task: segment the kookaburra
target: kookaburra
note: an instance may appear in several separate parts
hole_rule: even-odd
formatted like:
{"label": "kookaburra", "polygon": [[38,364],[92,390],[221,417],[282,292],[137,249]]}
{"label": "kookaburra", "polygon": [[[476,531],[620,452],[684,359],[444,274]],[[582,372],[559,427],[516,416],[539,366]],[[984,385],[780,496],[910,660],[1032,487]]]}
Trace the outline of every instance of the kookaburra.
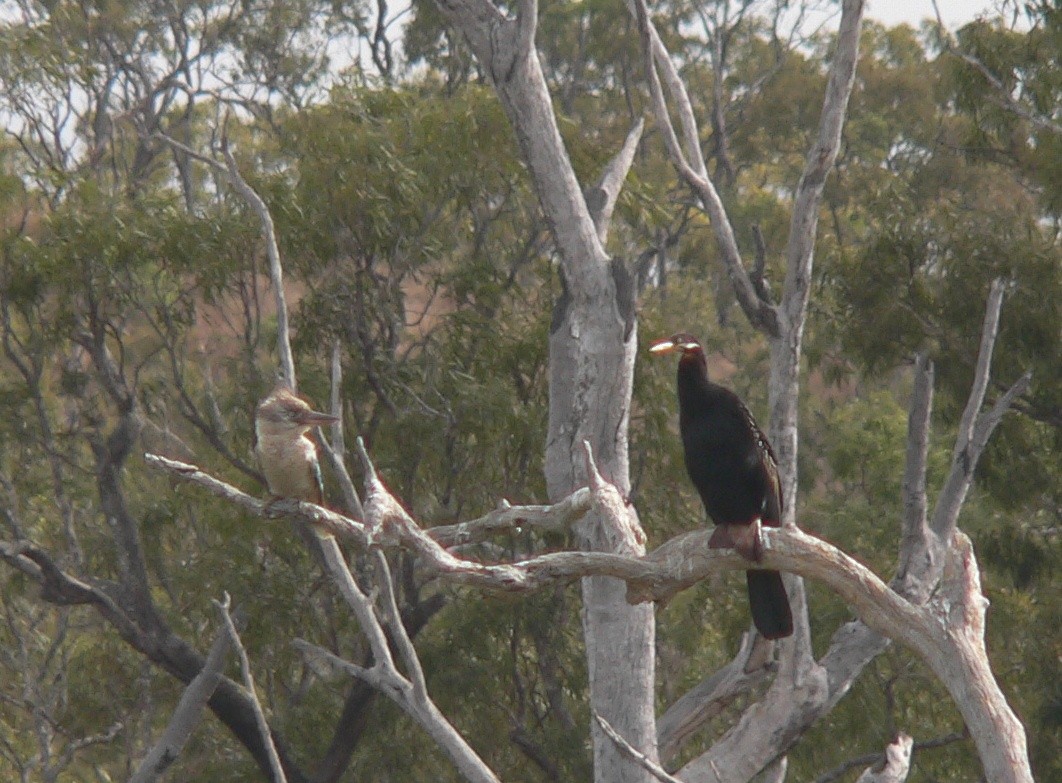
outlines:
{"label": "kookaburra", "polygon": [[329,414],[318,412],[281,382],[258,405],[255,417],[255,428],[257,439],[256,453],[271,494],[278,498],[289,498],[323,504],[323,484],[316,445],[307,433],[315,426],[336,422],[338,418]]}

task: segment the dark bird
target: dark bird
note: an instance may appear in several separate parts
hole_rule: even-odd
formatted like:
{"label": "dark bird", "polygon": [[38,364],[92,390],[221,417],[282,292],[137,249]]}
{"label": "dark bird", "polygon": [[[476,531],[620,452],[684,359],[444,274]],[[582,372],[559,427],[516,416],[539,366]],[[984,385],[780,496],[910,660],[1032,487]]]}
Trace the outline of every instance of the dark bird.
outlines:
{"label": "dark bird", "polygon": [[271,494],[278,498],[290,498],[323,504],[323,484],[316,445],[307,435],[312,427],[338,421],[337,417],[313,410],[308,403],[294,393],[281,382],[257,407],[255,421],[257,441],[256,452]]}
{"label": "dark bird", "polygon": [[[735,393],[709,380],[705,355],[700,343],[690,334],[679,333],[651,345],[650,351],[656,353],[681,351],[677,374],[679,425],[687,471],[704,504],[708,515],[716,525],[709,543],[710,548],[733,548],[750,561],[759,562],[762,557],[760,525],[781,526],[782,499],[776,459],[768,442],[745,405]],[[767,640],[790,636],[793,630],[791,610],[781,574],[777,571],[749,570],[746,574],[751,613],[755,627]]]}

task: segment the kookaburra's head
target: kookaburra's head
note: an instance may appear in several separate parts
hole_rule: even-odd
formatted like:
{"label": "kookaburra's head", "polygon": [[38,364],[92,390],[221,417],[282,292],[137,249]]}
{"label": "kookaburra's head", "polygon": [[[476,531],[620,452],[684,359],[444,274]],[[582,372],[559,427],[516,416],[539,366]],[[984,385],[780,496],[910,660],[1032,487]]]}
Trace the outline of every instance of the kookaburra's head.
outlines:
{"label": "kookaburra's head", "polygon": [[256,411],[255,423],[260,438],[265,433],[277,434],[288,433],[297,436],[305,433],[314,426],[332,423],[338,420],[338,417],[313,410],[309,404],[281,383],[260,403]]}

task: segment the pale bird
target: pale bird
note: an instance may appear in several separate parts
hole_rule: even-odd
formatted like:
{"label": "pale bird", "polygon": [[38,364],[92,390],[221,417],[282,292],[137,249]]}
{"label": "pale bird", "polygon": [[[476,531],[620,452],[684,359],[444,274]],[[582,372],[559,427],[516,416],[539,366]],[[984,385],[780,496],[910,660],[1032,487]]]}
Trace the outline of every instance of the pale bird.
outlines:
{"label": "pale bird", "polygon": [[312,427],[335,422],[338,417],[316,411],[306,402],[281,383],[256,407],[255,428],[257,439],[256,453],[271,494],[279,498],[289,498],[323,504],[323,483],[316,444],[306,435]]}

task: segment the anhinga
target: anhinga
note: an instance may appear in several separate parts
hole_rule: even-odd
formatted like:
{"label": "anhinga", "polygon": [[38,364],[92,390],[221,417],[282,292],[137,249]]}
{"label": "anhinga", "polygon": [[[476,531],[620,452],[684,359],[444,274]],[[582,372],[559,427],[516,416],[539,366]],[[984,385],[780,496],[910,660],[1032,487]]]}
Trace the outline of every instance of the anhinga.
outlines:
{"label": "anhinga", "polygon": [[[780,526],[782,507],[781,489],[775,457],[768,442],[746,407],[735,393],[709,380],[705,355],[699,342],[689,334],[679,333],[651,345],[650,351],[657,353],[681,350],[677,376],[679,407],[679,425],[687,471],[716,527],[709,542],[711,548],[734,548],[749,561],[759,562],[762,556],[759,525]],[[790,636],[793,630],[791,610],[781,574],[777,571],[751,570],[746,572],[750,608],[755,627],[767,640]]]}

